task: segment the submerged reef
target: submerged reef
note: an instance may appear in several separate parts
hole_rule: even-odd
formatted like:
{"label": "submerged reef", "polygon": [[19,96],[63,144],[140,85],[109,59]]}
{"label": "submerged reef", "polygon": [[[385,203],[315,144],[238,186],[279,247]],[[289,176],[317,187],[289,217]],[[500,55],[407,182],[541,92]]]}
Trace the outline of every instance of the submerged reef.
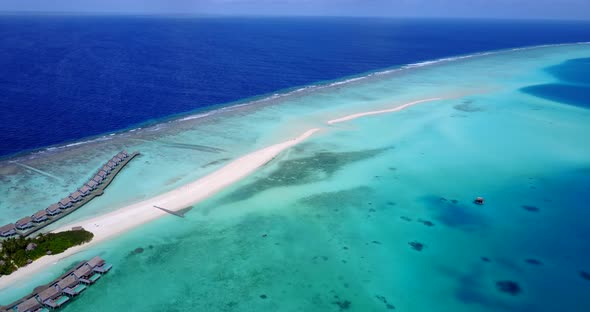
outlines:
{"label": "submerged reef", "polygon": [[470,113],[475,112],[479,112],[484,111],[484,109],[480,107],[473,105],[474,100],[471,100],[467,99],[469,100],[465,100],[460,104],[458,104],[452,107],[455,109],[461,111]]}
{"label": "submerged reef", "polygon": [[507,280],[505,281],[500,281],[496,282],[496,286],[498,290],[504,293],[511,294],[509,295],[515,296],[521,293],[522,291],[521,287],[516,282]]}
{"label": "submerged reef", "polygon": [[543,264],[542,262],[536,259],[528,258],[530,259],[525,259],[525,262],[529,264],[539,266]]}
{"label": "submerged reef", "polygon": [[340,301],[336,301],[332,303],[336,305],[340,308],[341,312],[343,310],[348,310],[350,308],[351,302],[347,300],[344,300]]}
{"label": "submerged reef", "polygon": [[130,253],[131,255],[135,255],[140,254],[144,252],[144,248],[140,247],[137,248],[136,248],[131,252]]}
{"label": "submerged reef", "polygon": [[385,304],[386,309],[390,310],[394,310],[395,308],[395,306],[387,302],[389,301],[383,296],[377,295],[376,298]]}
{"label": "submerged reef", "polygon": [[434,223],[430,221],[421,219],[418,219],[418,223],[419,222],[429,227],[435,226],[434,225]]}
{"label": "submerged reef", "polygon": [[415,241],[407,243],[415,250],[420,251],[422,251],[426,246],[426,245],[422,243]]}
{"label": "submerged reef", "polygon": [[259,193],[273,188],[306,184],[321,181],[329,178],[344,167],[355,162],[372,158],[394,147],[345,152],[336,152],[320,151],[315,153],[310,156],[287,159],[279,162],[277,168],[265,176],[241,187],[230,193],[223,202],[232,202],[245,200]]}
{"label": "submerged reef", "polygon": [[538,212],[539,210],[539,208],[535,206],[529,205],[522,205],[521,207],[525,210],[531,212]]}
{"label": "submerged reef", "polygon": [[590,273],[584,271],[580,271],[580,276],[584,279],[590,281]]}

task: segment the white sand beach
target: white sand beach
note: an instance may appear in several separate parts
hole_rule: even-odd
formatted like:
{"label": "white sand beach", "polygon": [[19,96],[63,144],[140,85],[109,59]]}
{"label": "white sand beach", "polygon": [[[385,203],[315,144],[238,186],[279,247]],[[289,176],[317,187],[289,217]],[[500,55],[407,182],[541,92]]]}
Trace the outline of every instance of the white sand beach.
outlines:
{"label": "white sand beach", "polygon": [[[195,181],[161,195],[125,207],[104,215],[73,223],[56,230],[55,232],[68,230],[75,226],[81,226],[94,234],[93,240],[87,244],[71,248],[61,254],[43,257],[11,274],[0,278],[0,290],[5,288],[32,274],[39,271],[97,243],[114,237],[122,233],[162,216],[168,213],[153,207],[158,206],[173,211],[179,210],[190,206],[207,198],[215,193],[247,176],[270,161],[282,152],[302,142],[322,129],[313,128],[293,139],[258,150],[237,159],[216,171]],[[327,121],[329,125],[373,115],[396,112],[417,104],[438,100],[442,98],[431,98],[407,103],[388,109],[358,113]]]}

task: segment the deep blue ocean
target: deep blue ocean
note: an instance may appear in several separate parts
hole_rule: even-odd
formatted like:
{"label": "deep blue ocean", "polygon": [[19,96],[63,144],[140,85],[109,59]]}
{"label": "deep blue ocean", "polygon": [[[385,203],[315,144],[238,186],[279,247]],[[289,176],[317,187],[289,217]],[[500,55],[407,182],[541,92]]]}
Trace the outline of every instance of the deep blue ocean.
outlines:
{"label": "deep blue ocean", "polygon": [[[395,19],[353,18],[199,18],[96,16],[6,16],[0,16],[0,155],[4,156],[132,127],[178,114],[290,88],[405,64],[483,51],[544,44],[590,41],[590,22]],[[565,92],[561,86],[545,86],[545,88],[525,91],[538,94]]]}

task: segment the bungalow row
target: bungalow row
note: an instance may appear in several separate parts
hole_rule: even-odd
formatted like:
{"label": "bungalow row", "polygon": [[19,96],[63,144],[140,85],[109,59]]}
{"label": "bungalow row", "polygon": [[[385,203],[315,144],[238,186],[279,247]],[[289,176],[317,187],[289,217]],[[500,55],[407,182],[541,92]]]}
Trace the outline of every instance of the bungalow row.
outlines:
{"label": "bungalow row", "polygon": [[98,171],[96,175],[80,188],[65,198],[43,210],[41,210],[31,216],[20,219],[15,224],[11,223],[0,227],[0,237],[10,237],[17,234],[17,230],[26,230],[33,227],[35,223],[41,223],[49,219],[49,217],[60,214],[62,211],[71,207],[77,202],[81,201],[83,197],[87,196],[101,184],[112,170],[125,159],[129,157],[129,154],[125,151],[121,151],[111,159]]}
{"label": "bungalow row", "polygon": [[47,311],[47,309],[54,309],[59,308],[86,289],[88,285],[92,284],[100,278],[101,274],[108,272],[112,266],[99,257],[97,256],[82,264],[78,267],[70,274],[53,283],[45,289],[6,311],[27,312],[34,312]]}

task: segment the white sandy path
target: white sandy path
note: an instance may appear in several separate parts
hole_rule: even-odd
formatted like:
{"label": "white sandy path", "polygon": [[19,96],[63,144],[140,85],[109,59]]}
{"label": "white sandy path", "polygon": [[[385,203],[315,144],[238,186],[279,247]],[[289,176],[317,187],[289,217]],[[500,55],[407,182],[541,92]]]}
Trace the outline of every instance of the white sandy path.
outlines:
{"label": "white sandy path", "polygon": [[441,98],[431,98],[429,99],[425,99],[407,103],[390,109],[379,110],[359,113],[348,115],[344,117],[336,119],[330,120],[326,123],[330,124],[335,124],[367,116],[382,114],[387,113],[396,112],[407,108],[417,104],[434,101],[443,99]]}
{"label": "white sandy path", "polygon": [[[56,230],[55,232],[69,230],[73,226],[81,226],[95,235],[90,243],[71,248],[60,254],[43,257],[9,275],[0,278],[0,290],[10,286],[25,278],[93,245],[116,236],[124,232],[168,214],[152,206],[159,206],[171,210],[179,210],[185,208],[205,199],[213,194],[245,177],[270,161],[283,151],[305,140],[321,129],[315,128],[307,131],[296,138],[261,149],[239,158],[216,171],[198,180],[168,192],[141,202],[119,209],[110,213],[74,223]],[[395,112],[417,104],[442,99],[440,98],[431,98],[422,100],[411,102],[389,109],[359,113],[328,121],[328,125],[351,120],[366,116]]]}

